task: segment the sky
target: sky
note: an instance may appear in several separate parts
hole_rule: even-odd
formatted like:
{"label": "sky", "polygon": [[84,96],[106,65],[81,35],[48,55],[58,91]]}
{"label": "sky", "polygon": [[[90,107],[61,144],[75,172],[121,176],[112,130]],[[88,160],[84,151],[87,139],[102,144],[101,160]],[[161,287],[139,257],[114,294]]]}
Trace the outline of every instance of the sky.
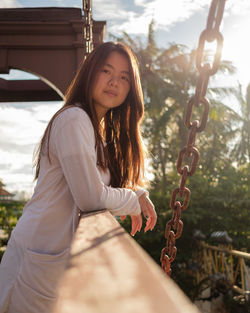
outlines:
{"label": "sky", "polygon": [[[201,31],[205,28],[208,11],[211,0],[111,0],[107,1],[101,0],[92,0],[93,10],[93,18],[98,21],[107,21],[107,34],[105,40],[109,40],[110,35],[119,36],[124,31],[134,38],[139,37],[143,42],[146,37],[150,21],[154,18],[157,43],[159,47],[167,48],[170,43],[184,44],[191,49],[196,48]],[[29,102],[25,103],[0,103],[0,177],[6,185],[6,189],[20,195],[30,196],[34,187],[32,164],[33,150],[39,141],[50,118],[62,104],[62,102]],[[216,80],[221,87],[224,83],[235,85],[241,82],[244,92],[250,80],[249,70],[250,66],[250,43],[249,39],[250,21],[250,0],[227,0],[221,31],[224,37],[222,59],[231,60],[237,69],[237,73],[233,78],[223,77]],[[0,8],[37,7],[82,7],[82,0],[0,0]],[[11,69],[10,75],[0,75],[6,79],[30,78],[38,79],[32,75]],[[238,110],[237,103],[232,103],[233,109]]]}

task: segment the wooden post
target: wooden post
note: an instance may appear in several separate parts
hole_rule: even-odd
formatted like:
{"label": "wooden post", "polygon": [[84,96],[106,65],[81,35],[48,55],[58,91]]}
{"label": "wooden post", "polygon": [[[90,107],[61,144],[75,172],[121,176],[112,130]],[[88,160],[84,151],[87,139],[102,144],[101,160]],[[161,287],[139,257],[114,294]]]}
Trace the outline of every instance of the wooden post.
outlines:
{"label": "wooden post", "polygon": [[219,272],[218,259],[218,255],[217,251],[214,251],[215,259],[215,266],[216,272]]}
{"label": "wooden post", "polygon": [[244,273],[243,262],[243,258],[240,258],[240,264],[241,278],[241,287],[243,291],[244,293],[245,291],[245,286]]}
{"label": "wooden post", "polygon": [[233,271],[233,256],[234,255],[230,254],[230,262],[231,276],[231,280],[233,283],[234,278]]}

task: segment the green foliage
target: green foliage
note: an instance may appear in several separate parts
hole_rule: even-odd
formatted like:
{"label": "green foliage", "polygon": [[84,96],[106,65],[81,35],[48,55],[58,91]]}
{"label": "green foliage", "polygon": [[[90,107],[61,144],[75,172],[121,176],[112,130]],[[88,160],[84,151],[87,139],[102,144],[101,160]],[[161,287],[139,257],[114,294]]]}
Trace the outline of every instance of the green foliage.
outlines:
{"label": "green foliage", "polygon": [[25,203],[24,201],[10,201],[8,202],[0,202],[0,229],[4,230],[4,231],[8,236],[8,240],[9,238],[11,233],[22,213],[23,208]]}
{"label": "green foliage", "polygon": [[[141,73],[145,104],[145,117],[143,127],[143,132],[146,139],[150,155],[152,170],[155,177],[155,183],[163,194],[166,190],[166,186],[169,182],[169,174],[175,165],[179,149],[185,146],[188,134],[184,119],[187,103],[194,92],[198,74],[195,66],[196,50],[190,50],[185,46],[180,44],[172,43],[165,49],[157,47],[155,40],[154,27],[154,20],[149,26],[147,43],[143,45],[140,41],[135,41],[127,34],[121,39],[130,45],[136,53],[139,60]],[[202,147],[202,152],[206,161],[206,167],[211,168],[215,159],[223,159],[229,152],[230,148],[228,144],[236,133],[234,122],[237,122],[239,118],[235,112],[222,103],[223,96],[233,94],[238,96],[238,92],[233,88],[208,88],[207,93],[208,97],[214,97],[205,134],[197,134],[197,145]],[[233,74],[236,69],[229,61],[222,61],[219,69],[219,73]],[[199,109],[193,109],[192,120],[196,119],[200,120],[203,112],[202,104]],[[208,50],[207,57],[211,53]]]}
{"label": "green foliage", "polygon": [[10,201],[8,202],[0,202],[0,229],[3,230],[6,235],[7,235],[6,238],[1,238],[0,241],[0,261],[4,252],[4,246],[6,246],[11,234],[11,233],[22,213],[23,208],[26,202],[22,201]]}
{"label": "green foliage", "polygon": [[239,85],[238,93],[236,94],[238,101],[240,105],[241,112],[237,117],[238,125],[239,127],[235,130],[236,136],[236,142],[234,143],[234,147],[232,151],[232,157],[234,157],[240,166],[241,165],[247,163],[245,162],[250,162],[250,83],[247,88],[246,94],[245,98],[243,95],[241,85]]}
{"label": "green foliage", "polygon": [[[210,237],[211,233],[215,231],[227,231],[229,235],[233,240],[233,248],[242,251],[250,251],[250,229],[249,231],[250,219],[249,211],[250,203],[249,195],[250,185],[250,165],[237,169],[229,164],[222,168],[218,166],[216,175],[202,169],[198,169],[194,176],[188,180],[187,184],[191,191],[191,200],[188,209],[182,213],[182,220],[184,224],[183,233],[181,237],[176,242],[176,246],[178,250],[176,259],[172,266],[172,277],[189,297],[193,299],[198,296],[198,292],[194,277],[195,263],[193,255],[197,248],[197,243],[193,238],[193,232],[197,229],[201,230],[206,236],[206,243],[214,244]],[[165,245],[164,233],[166,222],[171,219],[172,213],[169,204],[172,190],[177,187],[174,175],[172,175],[173,179],[166,188],[166,192],[164,195],[156,188],[151,190],[150,197],[155,205],[158,215],[158,220],[155,229],[151,232],[144,234],[143,230],[135,235],[135,240],[149,253],[156,263],[160,264],[160,258],[161,250]],[[129,233],[131,226],[129,217],[122,224]]]}

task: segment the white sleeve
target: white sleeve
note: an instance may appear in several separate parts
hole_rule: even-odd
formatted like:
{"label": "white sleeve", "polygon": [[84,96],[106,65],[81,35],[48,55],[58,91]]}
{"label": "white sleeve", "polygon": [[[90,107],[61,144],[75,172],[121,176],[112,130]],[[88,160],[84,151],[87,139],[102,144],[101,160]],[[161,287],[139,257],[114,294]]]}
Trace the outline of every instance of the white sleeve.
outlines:
{"label": "white sleeve", "polygon": [[149,192],[145,189],[140,187],[137,187],[137,190],[135,192],[138,198],[142,195],[145,194],[147,195],[145,196],[149,196]]}
{"label": "white sleeve", "polygon": [[136,193],[129,189],[121,188],[114,188],[107,186],[102,182],[100,174],[96,164],[95,138],[92,124],[86,113],[82,109],[76,108],[66,110],[59,115],[54,122],[54,134],[51,134],[55,145],[55,152],[62,168],[63,173],[74,200],[79,209],[83,211],[91,211],[106,208],[114,215],[138,215],[141,211],[139,202]]}

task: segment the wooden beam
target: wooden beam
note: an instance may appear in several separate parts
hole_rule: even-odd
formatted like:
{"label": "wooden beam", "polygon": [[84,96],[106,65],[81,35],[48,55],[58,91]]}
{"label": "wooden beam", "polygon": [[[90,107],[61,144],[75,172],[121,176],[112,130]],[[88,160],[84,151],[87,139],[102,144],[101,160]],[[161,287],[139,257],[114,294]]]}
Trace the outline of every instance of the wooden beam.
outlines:
{"label": "wooden beam", "polygon": [[63,100],[59,94],[44,82],[40,80],[7,80],[0,78],[0,102],[12,102],[45,101],[61,101]]}
{"label": "wooden beam", "polygon": [[226,248],[216,247],[218,246],[209,245],[204,243],[200,243],[202,247],[212,250],[222,252],[236,256],[241,257],[243,257],[245,259],[250,259],[250,253],[240,251],[236,250],[231,250]]}
{"label": "wooden beam", "polygon": [[120,225],[108,211],[92,213],[81,218],[72,247],[70,257],[67,268],[60,282],[58,292],[59,296],[55,307],[53,313],[128,313],[175,313],[179,312],[192,313],[198,312],[198,309],[191,303],[177,286],[160,268],[131,237]]}
{"label": "wooden beam", "polygon": [[[47,93],[41,91],[26,93],[28,98],[26,99],[21,90],[12,95],[4,91],[1,95],[4,101],[42,101],[59,100],[56,91],[62,98],[75,75],[79,65],[85,54],[85,45],[83,36],[84,20],[81,8],[19,8],[17,9],[0,9],[0,73],[8,73],[10,69],[17,69],[32,73],[44,79],[53,89],[48,89]],[[95,47],[104,40],[106,21],[93,21],[93,41]]]}
{"label": "wooden beam", "polygon": [[74,19],[82,19],[82,14],[80,8],[74,8],[44,7],[37,7],[35,8],[5,8],[0,10],[0,20],[3,21],[60,21],[66,21]]}

